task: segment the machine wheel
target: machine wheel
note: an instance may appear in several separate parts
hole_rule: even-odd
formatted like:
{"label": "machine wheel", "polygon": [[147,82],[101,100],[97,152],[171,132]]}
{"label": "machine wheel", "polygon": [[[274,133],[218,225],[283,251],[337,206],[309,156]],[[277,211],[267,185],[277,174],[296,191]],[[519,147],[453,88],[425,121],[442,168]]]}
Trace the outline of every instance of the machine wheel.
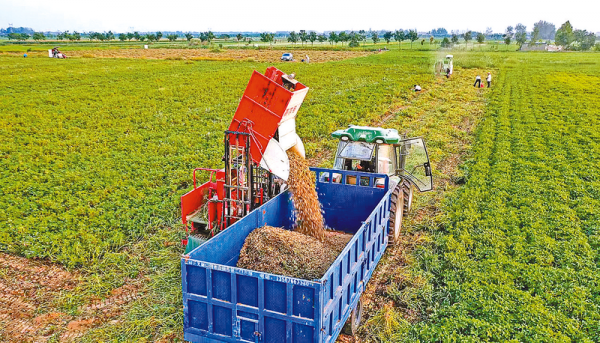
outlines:
{"label": "machine wheel", "polygon": [[393,242],[397,239],[400,233],[402,226],[403,213],[405,199],[403,189],[404,191],[404,184],[400,182],[394,189],[391,195],[390,215],[389,224],[390,231],[389,233],[390,241]]}
{"label": "machine wheel", "polygon": [[406,215],[410,212],[412,204],[413,192],[412,185],[409,181],[405,180],[403,180],[401,184],[403,192],[404,203],[403,204],[403,210],[404,208],[403,214]]}
{"label": "machine wheel", "polygon": [[363,305],[361,300],[359,297],[358,303],[352,311],[350,317],[342,329],[342,332],[345,334],[354,336],[357,332],[360,325],[362,319]]}

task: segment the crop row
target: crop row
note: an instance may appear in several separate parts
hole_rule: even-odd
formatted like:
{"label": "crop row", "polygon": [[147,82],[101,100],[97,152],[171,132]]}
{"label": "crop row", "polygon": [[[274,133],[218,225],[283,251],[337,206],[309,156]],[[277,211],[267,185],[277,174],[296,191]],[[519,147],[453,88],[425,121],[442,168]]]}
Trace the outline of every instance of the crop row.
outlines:
{"label": "crop row", "polygon": [[422,300],[429,314],[423,321],[411,328],[410,338],[425,341],[600,341],[600,180],[600,121],[597,110],[600,105],[600,63],[588,55],[550,56],[541,54],[519,55],[500,63],[501,74],[496,79],[484,120],[479,127],[472,161],[465,166],[467,182],[444,206],[447,213],[442,231],[435,232],[436,242],[433,248],[422,248],[419,269],[427,276],[433,289],[431,298]]}

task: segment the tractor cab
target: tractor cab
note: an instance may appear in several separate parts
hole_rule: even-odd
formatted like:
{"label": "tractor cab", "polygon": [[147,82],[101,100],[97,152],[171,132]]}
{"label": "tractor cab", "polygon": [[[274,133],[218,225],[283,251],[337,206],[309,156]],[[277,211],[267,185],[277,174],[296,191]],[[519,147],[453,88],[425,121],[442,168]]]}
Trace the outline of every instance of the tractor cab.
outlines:
{"label": "tractor cab", "polygon": [[[350,170],[383,174],[388,175],[392,183],[398,184],[403,179],[408,180],[422,192],[432,190],[432,178],[429,160],[426,148],[422,138],[411,138],[407,139],[400,137],[397,130],[374,127],[355,126],[351,125],[348,129],[333,131],[332,136],[340,139],[338,146],[333,169],[344,170]],[[384,179],[379,179],[375,185],[379,187],[378,181],[383,188]],[[333,182],[339,182],[333,174]]]}

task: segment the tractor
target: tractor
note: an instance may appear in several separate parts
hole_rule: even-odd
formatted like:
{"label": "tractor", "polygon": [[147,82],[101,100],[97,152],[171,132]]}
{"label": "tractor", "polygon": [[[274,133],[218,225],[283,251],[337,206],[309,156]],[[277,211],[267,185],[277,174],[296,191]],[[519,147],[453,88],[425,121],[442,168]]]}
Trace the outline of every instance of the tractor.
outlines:
{"label": "tractor", "polygon": [[[432,191],[432,175],[428,155],[425,144],[422,138],[404,138],[399,135],[397,130],[372,127],[350,125],[347,129],[334,131],[331,136],[339,139],[333,169],[340,170],[352,170],[389,175],[390,181],[390,190],[392,188],[390,216],[390,237],[394,242],[398,237],[402,223],[402,218],[410,211],[412,203],[413,185],[421,192]],[[341,182],[340,174],[332,173],[332,182]],[[377,187],[384,187],[384,179],[380,178],[375,181]],[[358,185],[367,186],[368,178],[358,180]],[[356,180],[348,177],[345,182],[356,185]]]}

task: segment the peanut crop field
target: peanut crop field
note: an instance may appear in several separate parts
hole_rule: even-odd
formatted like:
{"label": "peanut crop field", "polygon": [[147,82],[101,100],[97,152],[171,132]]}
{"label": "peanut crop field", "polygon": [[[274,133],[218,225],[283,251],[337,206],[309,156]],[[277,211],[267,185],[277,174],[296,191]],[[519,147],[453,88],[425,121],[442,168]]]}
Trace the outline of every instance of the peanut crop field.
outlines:
{"label": "peanut crop field", "polygon": [[[388,249],[364,294],[366,314],[358,337],[340,336],[341,341],[393,342],[400,341],[559,341],[600,342],[600,99],[600,56],[596,53],[542,53],[455,51],[455,73],[450,79],[434,77],[432,68],[439,51],[340,52],[320,63],[267,63],[268,59],[143,59],[117,50],[84,57],[61,60],[0,53],[0,341],[29,342],[96,341],[183,341],[183,316],[180,272],[181,240],[186,235],[179,219],[179,200],[192,186],[193,167],[222,168],[223,137],[253,69],[262,72],[271,64],[296,76],[311,89],[298,114],[297,129],[312,165],[331,167],[337,141],[329,134],[350,124],[387,126],[426,139],[434,173],[434,191],[416,195],[413,211],[406,220],[401,242]],[[473,88],[474,77],[491,71],[493,76],[492,88]],[[424,87],[421,93],[411,91],[414,83]]]}

